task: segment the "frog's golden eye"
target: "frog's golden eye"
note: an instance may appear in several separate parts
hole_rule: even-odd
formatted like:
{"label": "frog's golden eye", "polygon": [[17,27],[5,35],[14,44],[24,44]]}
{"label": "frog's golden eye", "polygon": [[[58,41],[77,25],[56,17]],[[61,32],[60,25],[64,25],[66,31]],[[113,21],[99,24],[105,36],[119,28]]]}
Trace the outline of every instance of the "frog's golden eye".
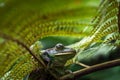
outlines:
{"label": "frog's golden eye", "polygon": [[60,43],[58,43],[59,44],[56,44],[55,48],[57,49],[55,50],[60,50],[64,49],[64,45]]}

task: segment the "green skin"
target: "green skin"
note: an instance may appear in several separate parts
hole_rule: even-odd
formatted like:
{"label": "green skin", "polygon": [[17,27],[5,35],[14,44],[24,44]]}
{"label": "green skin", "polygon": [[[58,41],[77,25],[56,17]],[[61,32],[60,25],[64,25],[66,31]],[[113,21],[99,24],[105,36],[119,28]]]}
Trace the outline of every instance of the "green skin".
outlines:
{"label": "green skin", "polygon": [[59,73],[60,76],[65,74],[65,70],[64,66],[67,61],[68,60],[74,57],[76,53],[76,51],[74,49],[70,48],[67,47],[62,44],[58,43],[60,44],[58,44],[54,47],[49,49],[43,50],[41,55],[43,59],[48,67],[48,69],[51,69],[49,70],[54,71],[52,72],[58,75]]}

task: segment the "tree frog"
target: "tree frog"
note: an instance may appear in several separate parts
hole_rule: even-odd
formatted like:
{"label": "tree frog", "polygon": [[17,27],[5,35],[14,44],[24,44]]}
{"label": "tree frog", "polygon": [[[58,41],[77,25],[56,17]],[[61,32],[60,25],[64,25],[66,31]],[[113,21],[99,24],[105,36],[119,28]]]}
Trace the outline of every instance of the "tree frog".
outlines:
{"label": "tree frog", "polygon": [[41,56],[46,64],[47,64],[48,68],[52,70],[50,71],[54,71],[54,74],[55,72],[58,76],[57,72],[58,73],[61,75],[62,75],[66,74],[64,73],[65,71],[64,70],[64,66],[67,61],[68,60],[74,57],[76,53],[77,52],[73,49],[71,48],[67,48],[69,47],[62,45],[64,44],[59,43],[55,45],[55,47],[41,51]]}

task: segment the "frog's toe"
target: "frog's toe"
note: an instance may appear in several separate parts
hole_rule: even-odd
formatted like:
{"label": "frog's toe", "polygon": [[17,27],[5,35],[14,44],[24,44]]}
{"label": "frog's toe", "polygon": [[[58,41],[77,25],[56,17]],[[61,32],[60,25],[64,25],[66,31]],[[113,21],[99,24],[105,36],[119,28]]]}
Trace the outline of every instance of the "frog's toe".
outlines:
{"label": "frog's toe", "polygon": [[69,77],[74,78],[74,75],[72,71],[70,70],[65,70],[66,74],[70,74],[71,76]]}
{"label": "frog's toe", "polygon": [[66,73],[74,73],[70,70],[65,70]]}

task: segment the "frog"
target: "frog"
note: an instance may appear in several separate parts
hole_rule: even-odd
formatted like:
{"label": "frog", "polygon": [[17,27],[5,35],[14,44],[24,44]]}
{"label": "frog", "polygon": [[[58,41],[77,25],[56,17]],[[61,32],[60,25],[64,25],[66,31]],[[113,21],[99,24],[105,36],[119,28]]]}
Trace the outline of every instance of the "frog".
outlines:
{"label": "frog", "polygon": [[[74,49],[69,46],[66,46],[60,43],[56,44],[54,47],[43,50],[40,49],[44,47],[41,46],[41,42],[39,41],[38,40],[35,44],[30,47],[30,49],[36,53],[38,53],[40,59],[45,63],[45,67],[40,67],[39,65],[39,68],[38,68],[30,74],[31,80],[36,79],[34,80],[39,80],[34,78],[37,78],[33,76],[36,75],[37,75],[37,77],[41,78],[41,76],[45,78],[45,80],[49,80],[47,79],[50,78],[45,76],[49,74],[51,75],[55,78],[57,78],[53,80],[59,79],[61,76],[62,76],[66,74],[71,74],[71,77],[73,77],[75,76],[71,73],[74,73],[65,66],[67,65],[65,65],[67,61],[73,58],[78,52]],[[90,67],[82,63],[78,62],[73,62],[71,63],[77,64],[84,67]],[[41,80],[43,80],[42,78]]]}
{"label": "frog", "polygon": [[41,56],[43,60],[47,66],[47,69],[51,70],[53,74],[54,73],[57,74],[57,77],[59,73],[59,76],[66,75],[64,74],[68,73],[64,66],[69,59],[73,58],[76,54],[76,50],[73,50],[75,49],[62,45],[64,44],[59,43],[57,44],[52,48],[51,48],[44,50],[41,51]]}

